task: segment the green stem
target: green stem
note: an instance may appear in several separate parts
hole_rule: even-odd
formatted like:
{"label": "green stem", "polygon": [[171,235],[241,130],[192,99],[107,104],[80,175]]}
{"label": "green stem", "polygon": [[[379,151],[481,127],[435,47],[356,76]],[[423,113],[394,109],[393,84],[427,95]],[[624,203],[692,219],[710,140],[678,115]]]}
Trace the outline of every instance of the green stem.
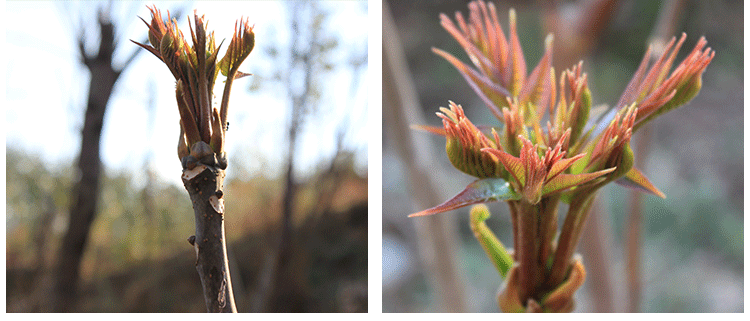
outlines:
{"label": "green stem", "polygon": [[488,219],[491,215],[487,206],[482,203],[473,207],[470,212],[470,226],[475,236],[483,248],[488,257],[493,263],[504,280],[513,263],[513,260],[502,243],[497,238],[493,232],[489,229],[484,221]]}

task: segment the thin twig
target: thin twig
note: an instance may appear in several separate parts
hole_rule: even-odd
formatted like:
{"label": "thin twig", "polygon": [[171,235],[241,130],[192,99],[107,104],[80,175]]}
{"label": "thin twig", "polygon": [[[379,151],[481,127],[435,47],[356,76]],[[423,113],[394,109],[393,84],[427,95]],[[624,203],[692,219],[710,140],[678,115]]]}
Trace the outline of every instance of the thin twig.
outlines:
{"label": "thin twig", "polygon": [[54,312],[69,312],[75,309],[81,261],[89,235],[91,226],[97,215],[97,207],[100,188],[101,164],[100,160],[101,136],[106,108],[113,92],[115,84],[122,72],[129,65],[125,65],[118,69],[111,65],[115,49],[115,27],[99,10],[98,28],[101,34],[98,53],[94,55],[86,54],[83,38],[83,26],[80,32],[81,37],[78,42],[81,61],[89,70],[91,75],[84,125],[81,134],[81,147],[78,159],[78,168],[80,179],[71,193],[73,201],[71,201],[69,226],[63,238],[60,249],[53,293],[52,307]]}

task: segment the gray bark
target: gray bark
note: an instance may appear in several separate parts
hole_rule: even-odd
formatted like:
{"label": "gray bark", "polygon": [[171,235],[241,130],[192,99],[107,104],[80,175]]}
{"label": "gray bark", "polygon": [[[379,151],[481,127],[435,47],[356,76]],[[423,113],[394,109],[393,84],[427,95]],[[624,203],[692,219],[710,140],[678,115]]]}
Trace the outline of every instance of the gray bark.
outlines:
{"label": "gray bark", "polygon": [[191,170],[185,169],[182,177],[184,185],[190,196],[195,214],[195,235],[189,239],[196,252],[196,268],[201,279],[206,306],[208,312],[237,312],[232,289],[227,256],[224,222],[223,189],[224,170],[208,165],[200,164]]}

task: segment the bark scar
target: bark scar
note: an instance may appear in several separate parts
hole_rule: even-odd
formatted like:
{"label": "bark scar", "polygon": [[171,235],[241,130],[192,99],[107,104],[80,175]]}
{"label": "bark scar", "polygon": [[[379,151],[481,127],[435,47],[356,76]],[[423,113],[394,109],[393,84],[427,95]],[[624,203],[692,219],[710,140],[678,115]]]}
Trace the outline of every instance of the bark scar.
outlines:
{"label": "bark scar", "polygon": [[223,215],[224,211],[224,202],[223,198],[216,197],[218,196],[216,195],[211,195],[209,198],[209,202],[214,210],[221,215]]}
{"label": "bark scar", "polygon": [[195,265],[197,266],[199,262],[199,244],[194,242],[194,244],[193,244],[196,256],[196,260]]}
{"label": "bark scar", "polygon": [[227,285],[226,279],[223,275],[224,273],[222,272],[222,281],[221,285],[219,289],[218,296],[217,300],[220,308],[223,309],[226,305],[226,299],[225,301],[226,295],[226,283]]}
{"label": "bark scar", "polygon": [[195,167],[192,169],[187,169],[183,170],[183,172],[182,179],[186,181],[190,181],[205,170],[209,169],[206,165],[200,164],[199,165]]}

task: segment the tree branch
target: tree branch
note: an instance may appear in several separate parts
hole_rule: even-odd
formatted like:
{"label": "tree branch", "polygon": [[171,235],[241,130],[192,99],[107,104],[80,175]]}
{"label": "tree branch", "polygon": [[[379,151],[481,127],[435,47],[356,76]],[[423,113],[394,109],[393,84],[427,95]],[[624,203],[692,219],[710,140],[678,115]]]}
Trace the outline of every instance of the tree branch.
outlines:
{"label": "tree branch", "polygon": [[224,171],[213,166],[199,163],[194,169],[183,169],[182,181],[192,200],[195,217],[195,235],[189,239],[196,252],[196,267],[202,283],[204,296],[208,312],[237,312],[234,300],[227,256],[224,222],[223,187]]}

